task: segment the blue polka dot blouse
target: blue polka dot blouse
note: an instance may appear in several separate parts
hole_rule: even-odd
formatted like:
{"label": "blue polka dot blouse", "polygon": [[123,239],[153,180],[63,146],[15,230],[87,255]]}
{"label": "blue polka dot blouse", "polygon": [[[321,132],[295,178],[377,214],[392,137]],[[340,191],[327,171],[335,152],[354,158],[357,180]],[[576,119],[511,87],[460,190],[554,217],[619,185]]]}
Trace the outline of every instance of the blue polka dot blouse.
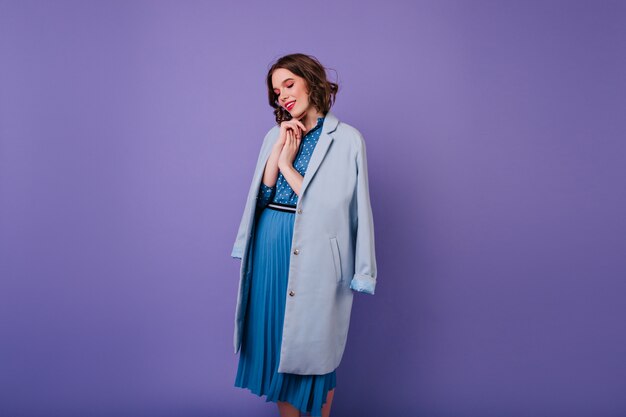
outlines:
{"label": "blue polka dot blouse", "polygon": [[[265,207],[271,202],[276,202],[296,206],[298,200],[298,196],[293,190],[281,172],[279,171],[276,184],[269,188],[262,180],[257,197],[257,207],[261,209]],[[311,157],[322,131],[324,117],[318,117],[316,126],[306,133],[301,141],[300,146],[293,163],[294,168],[303,176],[304,176]]]}

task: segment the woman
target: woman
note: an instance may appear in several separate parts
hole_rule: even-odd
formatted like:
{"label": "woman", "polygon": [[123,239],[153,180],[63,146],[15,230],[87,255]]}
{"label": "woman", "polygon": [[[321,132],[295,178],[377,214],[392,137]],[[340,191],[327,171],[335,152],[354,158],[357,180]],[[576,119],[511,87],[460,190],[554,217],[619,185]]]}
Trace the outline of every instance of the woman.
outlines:
{"label": "woman", "polygon": [[367,162],[363,137],[357,129],[340,121],[329,111],[338,90],[338,85],[327,80],[325,68],[313,57],[302,54],[292,54],[280,58],[269,70],[267,76],[269,103],[273,107],[277,124],[265,136],[231,256],[242,259],[234,336],[235,353],[240,352],[235,386],[248,389],[277,403],[281,417],[299,416],[301,412],[317,416],[329,416],[336,380],[335,368],[340,364],[346,343],[354,290],[373,295],[377,276],[374,249],[374,232],[367,177]]}

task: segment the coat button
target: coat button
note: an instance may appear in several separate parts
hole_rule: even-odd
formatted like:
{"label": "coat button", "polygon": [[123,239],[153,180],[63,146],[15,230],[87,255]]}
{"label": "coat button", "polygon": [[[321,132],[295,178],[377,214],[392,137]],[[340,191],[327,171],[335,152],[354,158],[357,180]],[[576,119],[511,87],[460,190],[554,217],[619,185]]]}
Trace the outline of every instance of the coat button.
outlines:
{"label": "coat button", "polygon": [[302,209],[298,209],[298,214],[301,214],[302,213]]}
{"label": "coat button", "polygon": [[300,254],[299,253],[299,250],[297,249],[295,249],[293,253],[296,255]]}
{"label": "coat button", "polygon": [[289,293],[290,296],[294,296],[295,294],[296,293],[292,290],[290,290]]}

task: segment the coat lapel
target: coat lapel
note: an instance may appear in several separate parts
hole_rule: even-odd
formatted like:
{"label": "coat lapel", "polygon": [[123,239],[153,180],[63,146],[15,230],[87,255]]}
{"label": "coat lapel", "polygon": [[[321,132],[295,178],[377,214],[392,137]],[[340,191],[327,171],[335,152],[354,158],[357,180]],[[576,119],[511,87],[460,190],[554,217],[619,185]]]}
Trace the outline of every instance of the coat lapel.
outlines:
{"label": "coat lapel", "polygon": [[303,180],[298,201],[301,199],[308,185],[312,179],[326,154],[330,145],[334,138],[331,134],[336,128],[339,122],[336,116],[332,112],[328,111],[324,119],[321,133],[310,160],[306,171]]}

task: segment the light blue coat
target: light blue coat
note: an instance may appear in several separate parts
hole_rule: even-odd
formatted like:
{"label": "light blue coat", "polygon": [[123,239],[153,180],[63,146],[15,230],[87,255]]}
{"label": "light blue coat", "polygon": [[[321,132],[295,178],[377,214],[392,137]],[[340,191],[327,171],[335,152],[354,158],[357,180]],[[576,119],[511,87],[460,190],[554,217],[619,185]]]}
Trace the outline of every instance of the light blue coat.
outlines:
{"label": "light blue coat", "polygon": [[[377,280],[373,219],[369,193],[366,148],[362,134],[354,127],[339,120],[330,110],[325,116],[321,133],[304,176],[295,214],[280,357],[278,372],[301,374],[326,374],[337,368],[342,358],[347,339],[354,290],[373,295]],[[265,166],[279,133],[279,128],[276,124],[265,134],[231,256],[241,259],[240,277],[235,320],[234,345],[236,355],[240,348],[246,307],[243,300],[247,300],[251,273],[247,268],[248,250],[257,216],[256,201]]]}

